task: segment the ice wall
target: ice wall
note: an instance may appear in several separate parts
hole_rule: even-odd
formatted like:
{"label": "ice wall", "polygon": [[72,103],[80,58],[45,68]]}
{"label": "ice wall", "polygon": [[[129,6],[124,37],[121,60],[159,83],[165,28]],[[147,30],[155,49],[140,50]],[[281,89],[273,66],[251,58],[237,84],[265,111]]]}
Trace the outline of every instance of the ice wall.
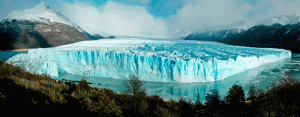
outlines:
{"label": "ice wall", "polygon": [[248,48],[244,47],[234,46],[208,42],[202,42],[178,40],[156,40],[134,39],[115,39],[113,40],[107,40],[87,41],[58,47],[42,49],[30,49],[27,54],[20,54],[10,58],[7,62],[15,65],[22,66],[27,70],[31,72],[35,72],[39,74],[45,73],[53,77],[58,77],[58,72],[66,73],[89,76],[120,79],[127,79],[129,75],[135,75],[145,81],[170,82],[209,82],[223,79],[227,77],[261,65],[262,64],[291,57],[291,52],[286,50],[272,49]]}

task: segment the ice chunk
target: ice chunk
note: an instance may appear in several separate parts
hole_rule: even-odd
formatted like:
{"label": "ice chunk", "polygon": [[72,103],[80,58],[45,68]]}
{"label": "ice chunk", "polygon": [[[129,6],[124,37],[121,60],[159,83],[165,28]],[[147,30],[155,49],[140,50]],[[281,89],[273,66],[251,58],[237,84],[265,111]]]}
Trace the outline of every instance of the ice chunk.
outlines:
{"label": "ice chunk", "polygon": [[234,46],[213,42],[190,41],[184,40],[161,40],[155,39],[128,38],[124,39],[102,40],[88,41],[84,41],[72,44],[49,48],[30,49],[27,54],[19,54],[7,60],[7,63],[11,63],[15,65],[22,66],[27,70],[31,72],[35,72],[39,74],[45,73],[54,77],[59,77],[57,72],[65,73],[89,76],[120,79],[127,79],[129,75],[136,75],[144,81],[171,82],[209,82],[223,79],[227,77],[261,65],[265,63],[271,62],[291,57],[291,52],[283,49],[257,48]]}

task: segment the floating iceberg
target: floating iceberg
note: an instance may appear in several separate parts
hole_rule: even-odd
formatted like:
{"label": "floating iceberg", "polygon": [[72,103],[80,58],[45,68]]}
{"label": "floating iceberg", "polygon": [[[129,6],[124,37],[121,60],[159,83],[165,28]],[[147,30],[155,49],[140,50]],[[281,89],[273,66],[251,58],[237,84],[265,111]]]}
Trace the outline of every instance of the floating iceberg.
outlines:
{"label": "floating iceberg", "polygon": [[87,76],[92,76],[105,78],[128,79],[128,75],[135,75],[145,81],[168,82],[210,82],[220,80],[233,75],[261,65],[267,63],[291,57],[291,52],[287,50],[267,48],[251,48],[249,47],[233,46],[214,42],[177,40],[141,39],[142,38],[121,38],[119,39],[108,39],[89,41],[84,41],[57,47],[47,48],[29,49],[28,54],[19,54],[10,58],[10,59],[5,62],[20,66],[33,73],[43,74],[44,73],[54,77],[59,77],[57,73],[64,73]]}

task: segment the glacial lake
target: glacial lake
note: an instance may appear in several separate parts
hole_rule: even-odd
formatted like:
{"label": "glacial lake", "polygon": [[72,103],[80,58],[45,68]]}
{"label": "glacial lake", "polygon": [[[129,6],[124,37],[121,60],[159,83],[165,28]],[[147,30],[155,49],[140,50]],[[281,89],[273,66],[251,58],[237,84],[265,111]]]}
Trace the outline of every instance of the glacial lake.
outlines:
{"label": "glacial lake", "polygon": [[[255,85],[256,89],[266,89],[267,86],[270,86],[271,82],[273,82],[280,78],[290,76],[299,79],[300,73],[300,54],[292,54],[292,58],[290,58],[278,61],[272,63],[264,64],[260,66],[232,76],[228,77],[223,80],[215,81],[217,82],[208,82],[186,83],[159,82],[149,82],[145,81],[144,87],[146,90],[147,95],[158,95],[163,98],[167,100],[173,99],[174,100],[178,100],[180,95],[187,100],[195,101],[197,98],[198,94],[203,102],[207,93],[211,93],[210,90],[214,89],[218,89],[222,100],[226,96],[229,89],[235,83],[243,87],[245,91],[245,95],[247,95],[250,86]],[[94,77],[90,77],[83,75],[76,75],[59,73],[59,77],[54,78],[60,80],[65,79],[70,80],[74,80],[78,81],[84,78],[89,82],[94,83],[90,85],[98,88],[105,88],[110,89],[117,93],[123,93],[125,88],[123,85],[124,80],[116,79],[104,78]],[[14,51],[6,52],[1,51],[0,54],[0,60],[7,60],[8,58],[20,53],[28,53],[26,52],[12,52]]]}

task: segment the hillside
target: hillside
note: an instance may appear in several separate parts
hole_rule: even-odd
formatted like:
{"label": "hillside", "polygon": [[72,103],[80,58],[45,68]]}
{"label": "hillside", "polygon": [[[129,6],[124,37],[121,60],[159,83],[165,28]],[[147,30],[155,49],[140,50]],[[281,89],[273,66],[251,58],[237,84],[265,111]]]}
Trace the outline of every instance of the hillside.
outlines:
{"label": "hillside", "polygon": [[226,28],[219,30],[214,29],[210,29],[207,31],[195,32],[187,36],[185,39],[186,40],[213,41],[224,43],[232,45],[245,46],[251,47],[274,48],[286,49],[291,51],[294,53],[300,53],[299,46],[300,36],[299,38],[300,30],[300,16],[293,15],[291,16],[287,16],[281,15],[283,16],[277,16],[266,19],[260,22],[255,24],[247,23],[241,23],[236,25],[234,24],[230,25]]}
{"label": "hillside", "polygon": [[45,20],[49,22],[32,21],[26,20],[18,20],[12,19],[14,20],[5,19],[7,20],[2,20],[0,23],[0,35],[4,41],[1,44],[0,50],[24,49],[33,48],[43,48],[56,46],[73,43],[79,41],[90,40],[84,33],[80,32],[75,28],[71,26],[61,23],[56,22],[52,22],[46,19]]}
{"label": "hillside", "polygon": [[86,40],[93,40],[105,38],[105,37],[98,34],[94,34],[92,35],[80,28],[80,26],[74,23],[61,14],[54,11],[48,5],[42,2],[40,4],[32,8],[19,11],[11,11],[0,23],[0,35],[4,41],[1,44],[0,50],[24,49],[35,48],[42,48],[58,46]]}
{"label": "hillside", "polygon": [[243,46],[254,47],[278,48],[285,49],[292,51],[294,53],[300,53],[299,46],[300,48],[300,36],[299,38],[300,30],[300,23],[283,25],[277,23],[270,26],[266,25],[261,25],[255,26],[251,28],[248,30],[236,35],[219,40],[217,40],[217,42],[226,43],[226,44]]}

